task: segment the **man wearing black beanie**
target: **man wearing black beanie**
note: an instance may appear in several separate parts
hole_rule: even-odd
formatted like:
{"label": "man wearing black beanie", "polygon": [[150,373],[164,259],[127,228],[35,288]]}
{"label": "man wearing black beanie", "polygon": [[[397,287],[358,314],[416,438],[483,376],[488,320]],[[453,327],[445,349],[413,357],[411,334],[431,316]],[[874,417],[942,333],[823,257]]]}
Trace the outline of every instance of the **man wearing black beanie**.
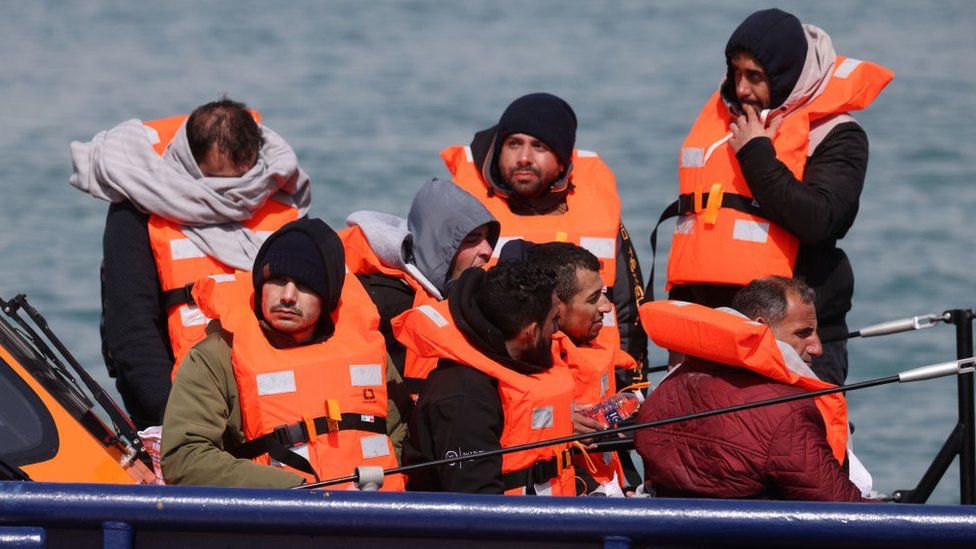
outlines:
{"label": "man wearing black beanie", "polygon": [[[163,421],[162,472],[168,484],[268,487],[291,487],[306,481],[347,476],[359,465],[397,466],[396,449],[407,431],[399,407],[410,400],[395,369],[387,364],[385,341],[378,329],[379,314],[356,276],[346,273],[343,244],[337,234],[320,219],[301,219],[287,224],[267,238],[258,252],[251,274],[242,272],[228,282],[206,278],[194,284],[193,295],[199,308],[212,320],[206,338],[191,349],[177,371]],[[403,480],[395,476],[386,480],[385,489],[403,489]]]}
{"label": "man wearing black beanie", "polygon": [[[667,289],[671,298],[714,306],[728,306],[737,290],[754,279],[775,275],[801,278],[815,290],[820,338],[827,341],[847,333],[846,319],[853,293],[853,273],[846,255],[836,245],[854,223],[867,166],[868,146],[866,134],[849,113],[867,107],[893,77],[892,72],[874,63],[837,56],[826,32],[776,8],[754,12],[737,27],[725,47],[726,77],[700,113],[682,147],[679,162],[680,197],[664,214],[679,216],[669,257]],[[825,343],[823,354],[814,361],[813,370],[824,380],[841,385],[848,374],[845,342]],[[653,293],[653,271],[647,294]]]}
{"label": "man wearing black beanie", "polygon": [[[539,243],[558,241],[570,242],[587,249],[601,260],[600,274],[615,309],[604,318],[605,326],[599,337],[605,347],[621,347],[646,368],[647,339],[639,324],[637,307],[643,298],[643,280],[636,254],[620,216],[621,208],[614,175],[595,152],[575,149],[577,117],[567,101],[548,93],[532,93],[516,99],[505,110],[496,125],[475,134],[470,146],[451,146],[440,152],[456,184],[481,201],[502,226],[492,265],[497,261],[497,252],[507,240],[521,238]],[[635,370],[621,368],[617,370],[618,384],[625,386],[643,378],[644,367]]]}

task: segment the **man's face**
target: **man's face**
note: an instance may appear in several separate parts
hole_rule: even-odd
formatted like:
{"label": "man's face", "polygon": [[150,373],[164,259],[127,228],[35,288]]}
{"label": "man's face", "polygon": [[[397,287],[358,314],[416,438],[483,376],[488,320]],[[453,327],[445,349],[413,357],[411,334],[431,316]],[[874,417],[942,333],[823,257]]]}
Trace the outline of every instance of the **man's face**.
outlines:
{"label": "man's face", "polygon": [[466,235],[460,244],[453,259],[449,279],[452,280],[458,277],[465,270],[472,267],[481,267],[486,264],[491,257],[493,249],[487,238],[490,230],[487,223],[476,228]]}
{"label": "man's face", "polygon": [[735,87],[735,92],[739,102],[744,108],[748,105],[753,107],[757,112],[770,107],[770,99],[771,95],[769,79],[765,71],[753,55],[746,52],[741,52],[732,58],[733,75]]}
{"label": "man's face", "polygon": [[322,299],[306,287],[288,277],[277,277],[266,280],[262,287],[262,314],[265,320],[274,330],[288,335],[298,342],[306,341],[311,338],[321,314]]}
{"label": "man's face", "polygon": [[251,163],[251,165],[236,165],[229,155],[213,146],[208,152],[204,160],[198,163],[199,168],[205,177],[241,177],[251,169],[256,161]]}
{"label": "man's face", "polygon": [[597,336],[602,328],[604,315],[611,311],[611,304],[603,290],[603,283],[598,272],[577,267],[576,276],[578,290],[568,302],[560,302],[559,327],[574,343],[579,344],[589,342]]}
{"label": "man's face", "polygon": [[775,325],[770,325],[776,338],[794,348],[807,365],[812,364],[813,358],[822,354],[822,346],[817,333],[817,325],[816,312],[813,304],[803,302],[791,292],[787,292],[787,309],[785,317]]}
{"label": "man's face", "polygon": [[506,137],[502,144],[498,165],[503,180],[520,196],[527,199],[539,198],[548,190],[565,168],[551,149],[539,139],[523,133],[516,133]]}

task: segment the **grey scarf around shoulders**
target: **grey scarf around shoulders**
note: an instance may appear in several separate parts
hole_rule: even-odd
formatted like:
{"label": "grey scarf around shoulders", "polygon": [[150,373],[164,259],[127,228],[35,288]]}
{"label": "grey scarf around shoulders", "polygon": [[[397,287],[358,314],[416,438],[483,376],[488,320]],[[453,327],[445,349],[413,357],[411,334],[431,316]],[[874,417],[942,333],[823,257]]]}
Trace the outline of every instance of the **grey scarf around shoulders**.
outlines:
{"label": "grey scarf around shoulders", "polygon": [[266,235],[256,233],[242,225],[270,199],[297,207],[299,217],[306,215],[311,199],[310,179],[299,166],[295,152],[277,133],[262,125],[261,129],[265,142],[254,167],[240,178],[204,177],[192,156],[186,135],[184,122],[161,157],[152,147],[160,140],[155,131],[135,118],[95,135],[90,142],[71,142],[73,172],[69,181],[71,185],[96,198],[110,202],[130,201],[140,211],[158,215],[181,225],[182,232],[204,253],[235,269],[251,270],[255,256]]}

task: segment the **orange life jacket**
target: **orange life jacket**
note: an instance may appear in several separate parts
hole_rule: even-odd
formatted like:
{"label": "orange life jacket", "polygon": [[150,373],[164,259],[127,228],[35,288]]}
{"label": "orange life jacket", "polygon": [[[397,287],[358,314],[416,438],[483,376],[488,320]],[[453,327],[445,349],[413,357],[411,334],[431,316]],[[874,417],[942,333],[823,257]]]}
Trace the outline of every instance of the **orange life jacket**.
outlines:
{"label": "orange life jacket", "polygon": [[[787,230],[762,217],[733,150],[727,140],[732,115],[717,91],[705,105],[681,148],[679,167],[680,196],[676,204],[678,219],[672,242],[668,266],[667,291],[676,285],[700,283],[744,285],[756,278],[773,275],[792,277],[800,241]],[[811,126],[829,117],[866,108],[894,76],[890,70],[866,61],[837,57],[830,77],[822,93],[808,103],[785,115],[782,124],[773,140],[776,156],[798,180],[802,181],[807,158]]]}
{"label": "orange life jacket", "polygon": [[[379,316],[363,287],[352,274],[346,275],[338,307],[332,316],[336,326],[334,334],[324,342],[279,349],[268,342],[253,311],[253,288],[250,275],[240,272],[233,282],[218,283],[206,277],[194,285],[193,296],[207,316],[219,319],[223,329],[233,334],[232,355],[234,373],[239,391],[244,433],[248,443],[232,452],[238,457],[252,458],[255,462],[288,468],[310,480],[325,480],[354,474],[356,466],[378,466],[388,469],[397,466],[393,445],[387,435],[386,351],[383,336],[378,332]],[[383,490],[403,490],[402,475],[386,476]],[[294,464],[296,455],[304,458],[305,463]]]}
{"label": "orange life jacket", "polygon": [[[538,243],[558,241],[573,243],[589,250],[600,260],[600,276],[605,286],[612,290],[616,275],[616,245],[621,223],[621,206],[614,175],[608,166],[593,151],[573,150],[570,178],[572,186],[566,193],[567,212],[561,215],[516,215],[510,209],[506,199],[492,192],[491,184],[483,178],[480,167],[475,165],[470,147],[457,145],[444,148],[441,155],[455,183],[480,201],[500,223],[500,235],[488,267],[495,264],[506,241],[519,238]],[[604,327],[597,338],[608,347],[620,347],[615,308],[604,317]]]}
{"label": "orange life jacket", "polygon": [[[471,367],[496,379],[504,417],[504,424],[499,443],[503,448],[571,435],[573,431],[572,416],[573,380],[568,368],[558,363],[544,372],[528,375],[518,373],[491,360],[472,346],[454,324],[446,301],[423,305],[407,311],[393,320],[393,328],[397,339],[420,356],[435,359],[445,358]],[[575,476],[568,445],[561,444],[502,455],[502,477],[506,494],[515,495],[526,493],[526,489],[549,481],[552,495],[575,495]]]}
{"label": "orange life jacket", "polygon": [[[402,280],[414,290],[413,308],[428,303],[436,303],[437,299],[430,294],[420,283],[403,271],[386,265],[376,256],[360,226],[352,226],[338,232],[346,253],[346,265],[353,274],[369,275],[378,273]],[[437,363],[437,359],[420,357],[408,348],[405,354],[405,359],[403,376],[405,384],[414,400],[416,400],[423,382],[431,371],[435,368]]]}
{"label": "orange life jacket", "polygon": [[[710,361],[746,369],[775,381],[810,391],[837,387],[818,378],[801,376],[788,368],[769,326],[730,313],[691,303],[661,300],[642,304],[639,311],[644,328],[655,344],[664,348]],[[848,426],[846,401],[841,393],[818,396],[814,400],[824,420],[828,442],[836,459],[842,464],[845,460]]]}
{"label": "orange life jacket", "polygon": [[[234,269],[205,254],[184,235],[179,224],[152,213],[149,219],[148,227],[150,242],[162,292],[171,294],[206,276],[232,275]],[[190,348],[205,337],[205,330],[208,320],[194,304],[187,302],[185,298],[166,302],[169,341],[175,360],[172,376],[176,374],[179,364]],[[264,238],[285,224],[298,218],[298,212],[296,208],[271,199],[248,220],[241,224]],[[181,115],[163,119],[145,122],[146,127],[156,131],[159,137],[153,146],[161,156],[188,115]],[[256,121],[260,122],[260,117],[256,112],[250,111]]]}
{"label": "orange life jacket", "polygon": [[[619,366],[632,369],[636,367],[636,361],[628,354],[617,347],[607,349],[594,342],[584,346],[577,346],[563,332],[557,332],[553,338],[560,355],[572,373],[574,381],[574,402],[580,406],[594,405],[616,393],[616,383],[615,368]],[[622,487],[625,480],[620,460],[615,452],[597,452],[588,454],[589,460],[581,454],[574,456],[574,464],[578,470],[588,470],[593,479],[602,484],[612,481],[616,472],[618,484]]]}

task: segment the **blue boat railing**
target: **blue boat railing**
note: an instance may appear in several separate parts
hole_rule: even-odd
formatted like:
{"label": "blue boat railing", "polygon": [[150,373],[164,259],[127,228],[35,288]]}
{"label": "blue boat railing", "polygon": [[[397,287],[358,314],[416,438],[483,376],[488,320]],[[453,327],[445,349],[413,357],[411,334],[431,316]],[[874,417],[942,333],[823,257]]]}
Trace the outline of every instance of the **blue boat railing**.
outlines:
{"label": "blue boat railing", "polygon": [[860,546],[974,546],[976,542],[976,515],[969,506],[955,506],[674,499],[558,498],[463,495],[452,494],[302,491],[259,489],[97,485],[0,482],[0,533],[15,527],[26,536],[44,534],[50,547],[60,540],[119,549],[138,546],[266,546],[286,544],[290,547],[327,543],[355,545],[358,549],[387,546],[459,547],[503,542],[525,546],[578,546],[637,547],[651,545],[727,545]]}

